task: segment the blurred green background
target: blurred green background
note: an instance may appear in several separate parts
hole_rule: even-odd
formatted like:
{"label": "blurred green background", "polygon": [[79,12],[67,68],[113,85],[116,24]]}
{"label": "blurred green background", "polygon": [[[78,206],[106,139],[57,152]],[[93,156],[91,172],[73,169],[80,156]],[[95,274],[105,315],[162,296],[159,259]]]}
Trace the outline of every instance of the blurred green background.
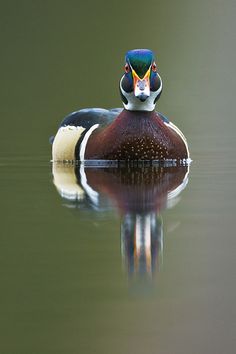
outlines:
{"label": "blurred green background", "polygon": [[[236,58],[235,35],[236,2],[232,0],[128,1],[15,1],[0,1],[1,72],[0,185],[1,193],[0,210],[1,214],[0,259],[1,288],[0,295],[0,352],[5,354],[68,353],[108,354],[112,353],[163,354],[233,353],[235,346],[235,298],[236,294],[235,277],[235,165],[235,103],[236,81],[235,66]],[[175,208],[165,212],[163,218],[165,243],[163,268],[147,289],[137,289],[128,283],[126,271],[121,269],[120,242],[120,217],[114,213],[98,215],[91,212],[76,212],[67,208],[53,186],[50,166],[51,148],[47,138],[56,132],[60,120],[69,112],[86,107],[121,107],[118,83],[123,72],[124,56],[127,49],[151,48],[157,55],[157,64],[165,87],[157,108],[182,129],[189,141],[192,163],[189,186],[183,193],[182,200]]]}

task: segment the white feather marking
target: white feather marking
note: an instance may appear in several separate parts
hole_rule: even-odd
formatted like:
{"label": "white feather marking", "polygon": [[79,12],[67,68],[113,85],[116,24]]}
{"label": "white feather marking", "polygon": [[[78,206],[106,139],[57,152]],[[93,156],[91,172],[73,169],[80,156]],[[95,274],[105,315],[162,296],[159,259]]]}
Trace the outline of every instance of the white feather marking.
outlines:
{"label": "white feather marking", "polygon": [[189,149],[188,146],[187,141],[184,135],[179,128],[172,123],[170,121],[169,123],[165,122],[164,123],[165,125],[169,127],[177,133],[181,138],[185,145],[187,152],[187,157],[188,155],[187,159],[189,159],[190,155],[189,153]]}
{"label": "white feather marking", "polygon": [[55,161],[71,161],[75,160],[75,147],[81,135],[85,129],[85,128],[81,127],[77,127],[68,125],[64,127],[60,127],[54,139],[52,149],[52,160]]}
{"label": "white feather marking", "polygon": [[92,126],[86,133],[83,140],[82,140],[80,148],[80,161],[84,161],[85,153],[86,146],[89,138],[93,131],[98,128],[99,124],[96,124]]}

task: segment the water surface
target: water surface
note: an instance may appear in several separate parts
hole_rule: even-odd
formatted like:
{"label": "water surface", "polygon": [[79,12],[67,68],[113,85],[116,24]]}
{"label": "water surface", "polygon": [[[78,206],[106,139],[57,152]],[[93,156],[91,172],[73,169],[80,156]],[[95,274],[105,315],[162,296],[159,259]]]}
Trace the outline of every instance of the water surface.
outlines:
{"label": "water surface", "polygon": [[[234,188],[235,165],[228,149],[225,153],[226,158],[219,163],[218,159],[206,157],[192,163],[188,184],[177,197],[174,203],[167,203],[167,196],[172,182],[170,177],[157,181],[150,172],[146,176],[151,192],[142,187],[139,174],[131,178],[123,171],[111,181],[106,181],[102,171],[91,174],[87,179],[103,196],[97,201],[87,195],[83,201],[81,186],[76,196],[73,189],[78,180],[70,166],[66,166],[72,171],[72,180],[69,172],[69,183],[73,191],[72,195],[66,191],[63,199],[60,193],[60,175],[53,184],[52,165],[42,157],[38,160],[32,159],[1,159],[1,204],[2,216],[1,251],[1,330],[2,336],[1,345],[6,353],[18,352],[19,346],[25,354],[39,351],[47,353],[58,352],[119,353],[122,346],[122,352],[150,352],[215,352],[226,345],[233,349],[235,315],[234,306],[235,290],[234,273],[235,259],[234,255],[235,239],[235,192]],[[154,225],[153,245],[150,249],[150,239],[138,255],[134,251],[135,222],[137,232],[151,224],[153,219]],[[120,182],[129,186],[128,190],[118,189]],[[152,217],[147,221],[148,213]]]}

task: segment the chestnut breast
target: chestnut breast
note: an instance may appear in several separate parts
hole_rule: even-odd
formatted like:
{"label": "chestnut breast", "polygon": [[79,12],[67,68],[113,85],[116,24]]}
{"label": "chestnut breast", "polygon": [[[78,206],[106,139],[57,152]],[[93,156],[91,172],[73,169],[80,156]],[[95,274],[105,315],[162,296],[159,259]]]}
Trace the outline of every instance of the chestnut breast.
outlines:
{"label": "chestnut breast", "polygon": [[153,160],[176,159],[184,159],[188,157],[187,149],[180,135],[163,122],[158,113],[154,111],[150,112],[134,111],[123,110],[116,120],[105,128],[95,130],[89,139],[86,148],[85,159],[125,160]]}

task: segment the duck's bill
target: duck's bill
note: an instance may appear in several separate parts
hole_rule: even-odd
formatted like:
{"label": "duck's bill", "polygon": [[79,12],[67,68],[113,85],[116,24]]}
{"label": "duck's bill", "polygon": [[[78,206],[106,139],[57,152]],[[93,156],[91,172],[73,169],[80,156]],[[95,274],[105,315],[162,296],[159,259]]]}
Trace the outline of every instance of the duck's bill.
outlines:
{"label": "duck's bill", "polygon": [[144,102],[150,95],[150,68],[146,73],[144,77],[142,79],[138,76],[134,70],[132,70],[134,86],[134,94],[140,101]]}

